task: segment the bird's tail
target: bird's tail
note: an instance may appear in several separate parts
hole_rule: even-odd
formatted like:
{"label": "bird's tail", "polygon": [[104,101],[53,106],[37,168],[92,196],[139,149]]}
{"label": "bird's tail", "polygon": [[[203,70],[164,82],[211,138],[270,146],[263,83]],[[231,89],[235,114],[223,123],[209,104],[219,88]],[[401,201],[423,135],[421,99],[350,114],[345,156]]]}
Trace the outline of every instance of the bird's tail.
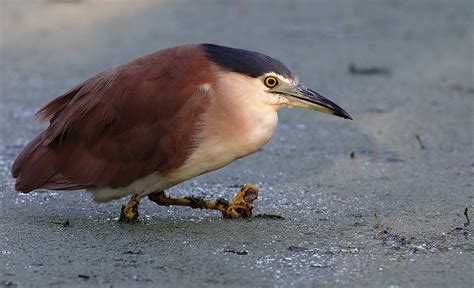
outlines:
{"label": "bird's tail", "polygon": [[13,177],[16,178],[15,189],[20,192],[27,193],[35,189],[67,190],[71,190],[87,188],[88,186],[74,183],[63,176],[58,172],[55,166],[55,158],[54,151],[47,145],[42,144],[43,133],[40,133],[29,143],[24,147],[13,164],[11,171]]}

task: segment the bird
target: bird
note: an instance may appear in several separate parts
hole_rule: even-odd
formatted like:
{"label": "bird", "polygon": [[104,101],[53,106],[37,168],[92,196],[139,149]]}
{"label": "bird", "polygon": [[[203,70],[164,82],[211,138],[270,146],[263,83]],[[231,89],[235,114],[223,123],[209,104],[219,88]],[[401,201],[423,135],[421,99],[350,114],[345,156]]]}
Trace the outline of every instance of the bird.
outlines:
{"label": "bird", "polygon": [[17,192],[27,193],[36,189],[55,190],[88,190],[96,202],[107,202],[129,196],[130,200],[122,207],[119,220],[129,222],[138,220],[138,204],[145,197],[160,205],[175,205],[195,208],[219,210],[225,218],[247,218],[252,216],[253,202],[259,196],[259,188],[248,183],[229,201],[221,198],[215,200],[196,197],[173,198],[164,193],[167,189],[195,177],[221,168],[238,159],[255,152],[268,142],[276,130],[279,108],[304,108],[353,120],[347,112],[330,100],[303,85],[289,67],[282,62],[259,52],[211,44],[187,44],[163,49],[100,72],[50,101],[36,112],[37,121],[48,121],[49,125],[23,148],[12,165],[11,171]]}

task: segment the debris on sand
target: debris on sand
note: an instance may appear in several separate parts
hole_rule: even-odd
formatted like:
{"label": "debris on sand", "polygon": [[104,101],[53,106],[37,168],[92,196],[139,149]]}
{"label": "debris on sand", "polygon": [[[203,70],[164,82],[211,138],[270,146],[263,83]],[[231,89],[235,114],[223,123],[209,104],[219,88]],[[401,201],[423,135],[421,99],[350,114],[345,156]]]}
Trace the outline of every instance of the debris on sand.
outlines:
{"label": "debris on sand", "polygon": [[376,236],[377,238],[382,240],[384,244],[389,239],[393,238],[392,234],[386,230],[385,229],[378,216],[377,212],[374,212],[375,224],[375,229],[377,229],[379,231]]}
{"label": "debris on sand", "polygon": [[79,274],[78,277],[83,279],[86,280],[90,279],[91,277],[87,275],[83,274]]}
{"label": "debris on sand", "polygon": [[415,134],[415,137],[421,149],[424,150],[426,149],[425,145],[424,145],[422,140],[419,134]]}
{"label": "debris on sand", "polygon": [[224,250],[224,252],[229,253],[231,253],[239,255],[248,255],[248,251],[246,250],[239,251],[235,250]]}
{"label": "debris on sand", "polygon": [[[423,239],[418,239],[414,237],[402,237],[393,233],[381,223],[381,222],[376,211],[374,214],[375,220],[375,225],[374,227],[377,231],[376,238],[382,240],[384,246],[386,245],[391,248],[411,254],[424,253],[445,253],[452,249],[459,248],[464,250],[473,248],[466,248],[461,245],[446,245],[446,243],[440,242],[429,242]],[[470,219],[467,206],[464,210],[464,216],[466,221],[462,226],[454,228],[447,233],[443,233],[443,236],[447,234],[459,238],[469,239],[470,231],[468,227],[470,224]]]}
{"label": "debris on sand", "polygon": [[141,250],[135,251],[129,250],[125,252],[122,254],[133,255],[139,255],[143,254]]}
{"label": "debris on sand", "polygon": [[419,247],[424,246],[426,246],[426,244],[420,245],[410,245],[412,243],[404,237],[401,237],[388,231],[381,222],[377,214],[377,212],[374,213],[375,220],[376,222],[375,227],[378,231],[376,238],[382,240],[384,245],[388,244],[393,247],[397,248],[409,245],[412,252],[415,253],[419,250]]}
{"label": "debris on sand", "polygon": [[465,221],[464,226],[465,227],[470,225],[470,220],[468,211],[468,207],[466,207],[464,211],[464,215],[466,219],[466,223]]}
{"label": "debris on sand", "polygon": [[348,67],[348,70],[350,74],[357,75],[364,75],[368,76],[377,75],[389,75],[391,74],[391,70],[389,68],[385,67],[367,67],[361,68],[363,67],[357,67],[355,63],[350,63]]}
{"label": "debris on sand", "polygon": [[463,226],[457,227],[447,233],[449,234],[463,237],[466,239],[468,239],[470,233],[469,232],[467,227],[470,225],[470,220],[468,207],[466,207],[463,214],[467,222],[463,223]]}
{"label": "debris on sand", "polygon": [[55,224],[60,225],[64,227],[69,227],[70,225],[70,221],[68,220],[64,221],[54,221],[51,223]]}

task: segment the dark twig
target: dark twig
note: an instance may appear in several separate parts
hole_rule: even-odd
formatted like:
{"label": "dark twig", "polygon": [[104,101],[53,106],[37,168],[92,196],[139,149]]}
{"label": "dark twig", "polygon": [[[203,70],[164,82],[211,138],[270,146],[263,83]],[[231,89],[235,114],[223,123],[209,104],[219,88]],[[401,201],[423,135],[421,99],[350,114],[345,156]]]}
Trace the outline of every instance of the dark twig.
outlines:
{"label": "dark twig", "polygon": [[375,227],[378,231],[379,229],[379,236],[383,242],[385,242],[387,234],[385,230],[383,225],[378,217],[376,210],[374,213],[375,220],[376,222]]}
{"label": "dark twig", "polygon": [[418,135],[420,134],[415,134],[416,139],[419,144],[421,149],[423,150],[427,149],[426,148],[422,141],[420,136]]}
{"label": "dark twig", "polygon": [[246,250],[239,251],[235,250],[224,250],[224,252],[229,253],[231,253],[239,255],[248,255],[248,251]]}
{"label": "dark twig", "polygon": [[464,227],[468,226],[470,225],[470,221],[468,208],[467,206],[464,211],[464,215],[466,219],[466,223],[464,223]]}

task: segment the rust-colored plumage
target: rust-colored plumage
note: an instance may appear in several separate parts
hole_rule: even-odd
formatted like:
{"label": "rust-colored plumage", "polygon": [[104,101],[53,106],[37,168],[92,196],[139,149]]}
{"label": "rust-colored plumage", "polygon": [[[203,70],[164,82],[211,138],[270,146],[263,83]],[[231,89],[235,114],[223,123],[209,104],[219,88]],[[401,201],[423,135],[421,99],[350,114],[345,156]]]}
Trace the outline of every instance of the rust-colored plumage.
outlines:
{"label": "rust-colored plumage", "polygon": [[66,190],[108,186],[114,188],[128,185],[137,179],[155,172],[166,172],[182,165],[194,147],[193,137],[197,120],[209,105],[206,93],[200,92],[199,86],[205,83],[212,83],[211,65],[197,45],[187,45],[159,51],[107,70],[100,73],[53,100],[38,111],[36,116],[41,120],[50,120],[50,125],[24,148],[16,160],[12,168],[12,173],[16,179],[16,189],[25,193],[38,188]]}
{"label": "rust-colored plumage", "polygon": [[51,122],[49,127],[33,139],[23,150],[13,164],[12,173],[16,179],[16,190],[27,193],[35,189],[72,190],[85,188],[91,192],[95,201],[104,202],[132,195],[129,202],[122,209],[120,219],[126,221],[136,220],[138,216],[138,206],[140,199],[146,196],[160,205],[175,205],[218,210],[227,218],[251,217],[252,203],[258,196],[258,188],[248,183],[230,202],[220,199],[214,201],[195,198],[172,199],[164,194],[165,190],[194,177],[223,167],[237,159],[253,153],[270,140],[275,131],[278,120],[277,110],[284,107],[293,108],[305,108],[350,119],[350,115],[333,102],[300,83],[294,73],[283,63],[266,55],[251,51],[210,44],[180,46],[159,51],[107,70],[100,73],[53,100],[38,111],[37,118]]}

